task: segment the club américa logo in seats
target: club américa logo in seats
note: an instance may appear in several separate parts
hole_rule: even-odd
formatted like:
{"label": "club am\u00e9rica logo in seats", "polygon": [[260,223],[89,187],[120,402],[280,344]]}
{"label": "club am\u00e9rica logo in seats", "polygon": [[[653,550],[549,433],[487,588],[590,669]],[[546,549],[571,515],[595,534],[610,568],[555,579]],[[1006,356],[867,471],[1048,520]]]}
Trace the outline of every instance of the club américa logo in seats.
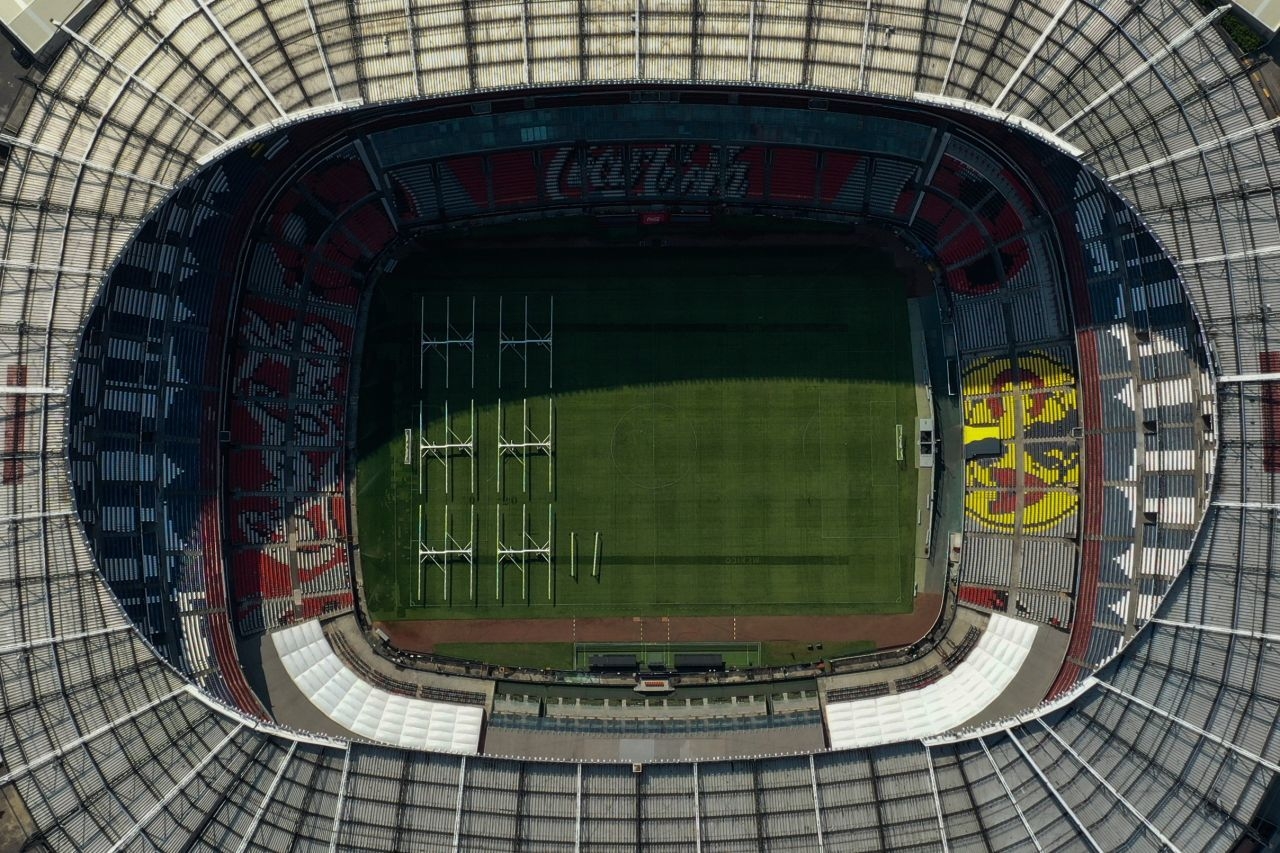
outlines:
{"label": "club am\u00e9rica logo in seats", "polygon": [[1076,514],[1079,506],[1080,450],[1070,431],[1079,423],[1075,372],[1062,358],[1043,352],[1025,352],[1016,357],[992,356],[977,359],[965,368],[962,379],[964,405],[966,512],[982,528],[1014,533],[1020,519],[1022,532],[1049,532]]}

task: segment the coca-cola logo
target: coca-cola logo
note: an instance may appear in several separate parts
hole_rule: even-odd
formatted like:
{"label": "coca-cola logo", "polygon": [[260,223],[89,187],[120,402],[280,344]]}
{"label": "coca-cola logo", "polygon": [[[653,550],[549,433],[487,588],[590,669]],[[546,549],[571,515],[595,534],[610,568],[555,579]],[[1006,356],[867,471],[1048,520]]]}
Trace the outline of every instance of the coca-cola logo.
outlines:
{"label": "coca-cola logo", "polygon": [[547,198],[560,201],[579,199],[589,194],[594,196],[742,198],[750,193],[752,185],[752,163],[744,154],[747,149],[739,146],[720,146],[701,144],[638,145],[603,145],[584,148],[565,147],[554,149],[544,161],[544,188]]}

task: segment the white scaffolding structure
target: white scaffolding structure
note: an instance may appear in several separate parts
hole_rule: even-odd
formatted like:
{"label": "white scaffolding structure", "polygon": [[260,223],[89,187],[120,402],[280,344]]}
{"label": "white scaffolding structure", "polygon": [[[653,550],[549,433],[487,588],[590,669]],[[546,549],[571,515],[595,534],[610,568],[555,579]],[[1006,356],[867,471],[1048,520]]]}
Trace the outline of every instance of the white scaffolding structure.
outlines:
{"label": "white scaffolding structure", "polygon": [[508,562],[518,567],[522,575],[522,599],[527,601],[529,597],[529,559],[546,562],[548,572],[548,600],[553,599],[553,583],[554,569],[552,549],[554,538],[554,516],[552,504],[547,504],[547,524],[545,541],[539,543],[530,532],[529,523],[528,504],[523,504],[521,510],[521,528],[518,547],[511,547],[503,543],[503,527],[502,508],[500,504],[495,507],[496,546],[495,569],[495,598],[501,601],[503,586],[503,568]]}
{"label": "white scaffolding structure", "polygon": [[418,567],[417,604],[425,604],[425,576],[429,564],[442,570],[442,598],[445,604],[451,602],[451,560],[465,563],[469,571],[470,600],[475,601],[476,589],[474,551],[476,524],[475,508],[474,503],[471,507],[465,543],[460,543],[453,534],[450,521],[450,509],[446,504],[444,511],[442,546],[438,548],[428,544],[424,534],[424,507],[419,504],[418,535]]}
{"label": "white scaffolding structure", "polygon": [[519,440],[508,439],[504,432],[504,418],[502,401],[498,400],[498,443],[497,486],[499,494],[503,494],[503,471],[505,459],[509,457],[517,460],[522,466],[523,492],[528,493],[530,485],[529,472],[529,454],[545,456],[548,460],[548,493],[554,493],[554,402],[548,398],[548,421],[545,436],[535,433],[529,422],[529,408],[528,399],[524,398],[522,406],[522,424]]}
{"label": "white scaffolding structure", "polygon": [[454,431],[447,400],[444,406],[444,440],[439,442],[431,441],[426,432],[423,413],[423,402],[419,406],[419,495],[425,494],[425,468],[429,459],[437,459],[443,463],[445,475],[445,496],[452,495],[451,471],[453,458],[461,456],[469,459],[470,467],[470,492],[473,497],[476,493],[475,426],[476,419],[474,399],[470,406],[470,430],[465,438]]}
{"label": "white scaffolding structure", "polygon": [[529,311],[529,297],[524,297],[523,325],[518,335],[508,335],[506,330],[503,297],[499,297],[498,383],[501,388],[503,355],[509,350],[515,353],[522,363],[523,373],[523,387],[528,388],[528,371],[530,352],[530,347],[545,349],[548,355],[548,388],[553,388],[554,296],[549,297],[549,313],[548,324],[544,333],[531,322]]}
{"label": "white scaffolding structure", "polygon": [[471,298],[471,326],[469,334],[464,334],[455,327],[452,321],[451,297],[445,297],[446,310],[443,335],[439,337],[430,336],[427,331],[425,313],[425,296],[420,301],[420,390],[425,389],[425,357],[430,350],[443,358],[445,366],[445,388],[449,389],[451,378],[451,348],[459,347],[470,355],[470,386],[474,389],[475,379],[475,327],[476,307],[475,297]]}

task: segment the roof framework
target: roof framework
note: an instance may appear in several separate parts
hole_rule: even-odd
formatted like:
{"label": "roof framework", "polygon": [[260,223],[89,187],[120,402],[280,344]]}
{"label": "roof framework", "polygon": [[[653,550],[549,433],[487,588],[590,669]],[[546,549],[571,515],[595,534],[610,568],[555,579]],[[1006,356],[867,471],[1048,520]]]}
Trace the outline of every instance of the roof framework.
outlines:
{"label": "roof framework", "polygon": [[964,849],[1227,849],[1243,834],[1280,762],[1273,722],[1280,713],[1280,592],[1272,603],[1280,540],[1276,475],[1264,470],[1259,429],[1263,354],[1280,350],[1280,231],[1275,126],[1211,25],[1217,14],[1183,3],[897,0],[891,3],[732,0],[545,0],[346,3],[339,0],[154,0],[105,4],[76,31],[34,95],[0,182],[0,367],[25,364],[31,389],[65,389],[74,363],[78,332],[100,279],[146,213],[216,148],[291,116],[326,108],[485,90],[622,81],[742,83],[855,91],[903,98],[942,97],[1007,114],[1071,145],[1134,203],[1181,265],[1222,372],[1217,492],[1189,567],[1159,615],[1124,656],[1068,702],[966,737],[813,755],[631,767],[456,757],[305,737],[237,716],[185,684],[135,635],[101,580],[71,509],[64,445],[67,401],[61,393],[27,394],[23,453],[35,475],[0,486],[0,709],[0,783],[14,783],[49,844],[58,849],[195,849],[482,848],[511,844],[624,850],[674,845],[697,849]]}

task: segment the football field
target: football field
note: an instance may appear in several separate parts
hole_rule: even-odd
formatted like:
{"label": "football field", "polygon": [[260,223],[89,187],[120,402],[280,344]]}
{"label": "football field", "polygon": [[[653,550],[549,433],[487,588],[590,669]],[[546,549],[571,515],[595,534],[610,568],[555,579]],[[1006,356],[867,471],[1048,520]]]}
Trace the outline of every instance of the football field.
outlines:
{"label": "football field", "polygon": [[[902,613],[912,607],[917,477],[911,447],[916,414],[905,298],[900,278],[886,259],[864,250],[803,247],[758,249],[618,247],[446,253],[402,263],[380,281],[370,309],[359,388],[357,518],[365,596],[374,620],[680,615]],[[899,426],[906,436],[906,463],[897,459]]]}

